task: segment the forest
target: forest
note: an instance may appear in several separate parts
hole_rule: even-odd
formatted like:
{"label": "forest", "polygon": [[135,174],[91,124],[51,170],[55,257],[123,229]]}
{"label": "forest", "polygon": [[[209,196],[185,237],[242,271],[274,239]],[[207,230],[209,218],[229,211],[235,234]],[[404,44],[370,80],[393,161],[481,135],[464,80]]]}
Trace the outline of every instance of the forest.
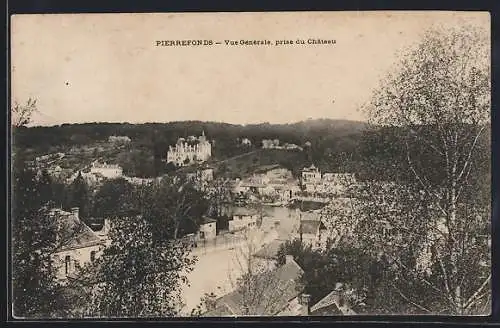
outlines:
{"label": "forest", "polygon": [[[169,145],[174,145],[179,137],[197,136],[204,132],[213,143],[213,155],[212,164],[218,163],[220,173],[232,178],[240,177],[260,165],[280,164],[289,169],[297,176],[303,167],[314,164],[324,172],[343,172],[356,173],[360,179],[392,180],[402,178],[409,178],[407,168],[405,170],[408,132],[397,127],[382,127],[354,121],[323,119],[298,122],[294,124],[274,124],[238,125],[223,123],[192,121],[161,123],[131,124],[127,123],[101,123],[69,124],[47,127],[20,127],[13,136],[13,151],[20,150],[31,158],[49,153],[74,151],[80,149],[67,166],[73,169],[77,166],[84,166],[97,159],[121,165],[128,176],[153,177],[168,173],[173,169],[164,162]],[[420,154],[416,165],[439,167],[440,163],[436,163],[431,149],[424,143],[410,143],[411,152]],[[304,151],[262,150],[261,139],[279,139],[281,143],[293,143],[304,147]],[[130,144],[118,147],[107,142],[111,135],[128,136],[132,140]],[[477,147],[489,147],[490,130],[489,125],[482,135]],[[418,129],[426,135],[434,127],[421,125]],[[240,142],[241,138],[247,138],[252,141],[252,146],[242,146]],[[478,163],[484,162],[483,157],[473,159]],[[436,170],[436,177],[439,178],[443,172]],[[233,159],[232,158],[244,154],[249,154]],[[81,149],[95,150],[85,152]]]}

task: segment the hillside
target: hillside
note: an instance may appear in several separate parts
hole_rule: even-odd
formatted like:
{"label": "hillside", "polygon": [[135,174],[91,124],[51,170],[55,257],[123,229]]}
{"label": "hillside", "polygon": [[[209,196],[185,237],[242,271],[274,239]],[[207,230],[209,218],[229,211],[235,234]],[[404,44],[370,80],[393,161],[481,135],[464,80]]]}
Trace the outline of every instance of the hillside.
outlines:
{"label": "hillside", "polygon": [[[213,160],[217,162],[250,152],[255,155],[246,155],[224,164],[230,176],[245,174],[255,166],[274,164],[283,164],[295,171],[302,165],[313,162],[324,170],[344,170],[350,167],[358,148],[361,135],[366,128],[366,123],[343,120],[319,119],[299,122],[291,124],[272,124],[268,123],[245,125],[212,122],[190,121],[163,123],[132,124],[128,123],[101,123],[67,124],[49,127],[33,127],[19,129],[13,136],[13,150],[22,150],[31,158],[51,153],[59,152],[70,154],[64,166],[73,166],[77,163],[88,163],[97,158],[122,165],[126,175],[145,177],[155,176],[164,172],[165,166],[163,162],[169,145],[173,145],[179,137],[196,136],[204,132],[213,143]],[[302,152],[288,151],[255,152],[261,149],[263,139],[279,139],[281,144],[291,143],[303,146],[307,143],[312,144]],[[111,135],[127,136],[132,140],[129,144],[120,148],[107,141]],[[252,142],[251,146],[242,147],[240,141],[246,137]]]}

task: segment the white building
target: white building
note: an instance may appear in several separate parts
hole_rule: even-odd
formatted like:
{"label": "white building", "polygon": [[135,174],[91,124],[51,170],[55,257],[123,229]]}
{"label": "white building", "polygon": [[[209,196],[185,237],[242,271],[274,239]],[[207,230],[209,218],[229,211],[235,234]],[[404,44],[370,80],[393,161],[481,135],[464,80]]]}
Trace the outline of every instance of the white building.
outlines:
{"label": "white building", "polygon": [[267,149],[273,149],[279,147],[279,140],[277,139],[272,140],[270,139],[266,139],[262,140],[262,148]]}
{"label": "white building", "polygon": [[215,219],[207,217],[203,217],[203,222],[200,226],[198,234],[198,239],[201,240],[212,240],[216,238],[217,221]]}
{"label": "white building", "polygon": [[57,278],[63,281],[67,278],[72,276],[76,273],[78,269],[87,263],[92,262],[101,255],[108,242],[107,233],[109,226],[105,226],[99,234],[95,232],[83,222],[79,218],[78,208],[74,208],[71,213],[58,209],[54,209],[49,213],[56,220],[58,227],[58,231],[56,235],[56,242],[60,244],[56,252],[53,256],[54,263],[58,267]]}
{"label": "white building", "polygon": [[117,178],[122,176],[123,174],[123,170],[119,165],[109,164],[108,165],[105,161],[103,164],[97,162],[93,162],[91,167],[90,169],[90,173],[96,175],[102,175],[104,178],[111,179]]}
{"label": "white building", "polygon": [[251,146],[252,144],[252,143],[248,138],[244,138],[241,140],[241,144],[245,146]]}
{"label": "white building", "polygon": [[229,231],[236,231],[255,227],[257,226],[257,222],[261,216],[257,210],[249,208],[242,207],[238,207],[233,210],[232,218],[229,222]]}
{"label": "white building", "polygon": [[301,178],[303,184],[317,183],[321,182],[321,173],[319,169],[313,164],[311,166],[302,170]]}
{"label": "white building", "polygon": [[301,183],[302,188],[307,192],[311,193],[336,194],[341,193],[346,190],[346,188],[356,182],[354,173],[321,173],[321,171],[313,165],[302,170]]}
{"label": "white building", "polygon": [[300,214],[299,225],[294,237],[301,240],[304,244],[309,245],[316,248],[321,247],[326,243],[328,235],[327,227],[325,225],[322,220],[319,219],[319,215],[309,212],[304,212]]}
{"label": "white building", "polygon": [[191,139],[186,141],[184,138],[179,138],[175,147],[169,146],[169,149],[167,153],[167,163],[173,163],[179,166],[189,165],[198,162],[205,162],[211,157],[212,153],[212,146],[205,136],[204,131],[203,131],[201,136],[197,139],[193,140]]}
{"label": "white building", "polygon": [[109,142],[114,143],[126,143],[131,142],[131,139],[127,136],[110,136],[108,139]]}

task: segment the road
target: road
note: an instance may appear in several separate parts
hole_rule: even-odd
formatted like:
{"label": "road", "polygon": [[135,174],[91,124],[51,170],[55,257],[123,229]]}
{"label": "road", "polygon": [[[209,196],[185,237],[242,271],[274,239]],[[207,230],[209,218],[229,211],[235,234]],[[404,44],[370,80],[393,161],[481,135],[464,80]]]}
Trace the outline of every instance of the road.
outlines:
{"label": "road", "polygon": [[203,249],[200,247],[193,252],[198,258],[193,271],[187,276],[191,286],[185,286],[182,292],[183,300],[186,305],[183,311],[185,315],[189,315],[190,311],[198,305],[203,294],[214,292],[217,296],[221,296],[233,290],[235,281],[242,273],[246,268],[243,260],[246,256],[245,251],[251,243],[253,248],[258,249],[265,243],[269,242],[273,236],[257,230],[252,235],[243,237],[231,244],[212,246],[208,246]]}

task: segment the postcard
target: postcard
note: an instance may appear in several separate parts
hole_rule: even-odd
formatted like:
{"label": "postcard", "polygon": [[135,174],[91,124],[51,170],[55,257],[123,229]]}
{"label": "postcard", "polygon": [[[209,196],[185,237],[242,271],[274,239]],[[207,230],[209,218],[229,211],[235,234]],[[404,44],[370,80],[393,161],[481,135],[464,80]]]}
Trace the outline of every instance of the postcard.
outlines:
{"label": "postcard", "polygon": [[488,12],[392,11],[274,12],[12,15],[11,20],[11,58],[12,202],[11,206],[12,316],[18,319],[78,318],[271,317],[394,315],[488,315],[491,311],[491,128],[490,119],[491,73],[490,16]]}

